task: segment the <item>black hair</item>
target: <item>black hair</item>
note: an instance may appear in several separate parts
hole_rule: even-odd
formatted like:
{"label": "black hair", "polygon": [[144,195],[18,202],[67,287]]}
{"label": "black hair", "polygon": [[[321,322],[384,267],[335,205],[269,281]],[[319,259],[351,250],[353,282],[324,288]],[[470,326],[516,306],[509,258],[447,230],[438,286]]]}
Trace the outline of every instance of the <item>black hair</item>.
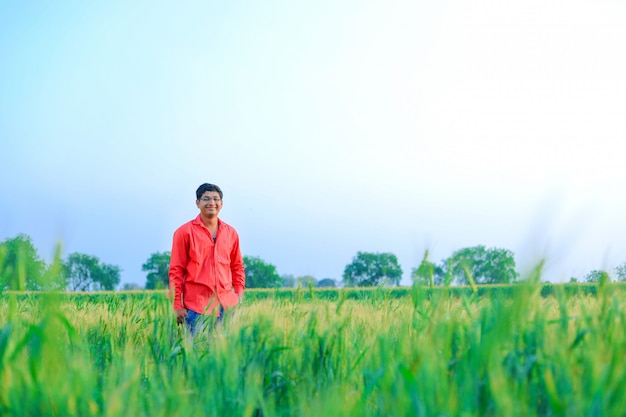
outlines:
{"label": "black hair", "polygon": [[214,191],[219,193],[220,199],[224,198],[223,197],[223,194],[219,186],[213,184],[205,183],[201,185],[200,185],[196,191],[196,194],[197,200],[201,200],[200,199],[205,192],[210,191]]}

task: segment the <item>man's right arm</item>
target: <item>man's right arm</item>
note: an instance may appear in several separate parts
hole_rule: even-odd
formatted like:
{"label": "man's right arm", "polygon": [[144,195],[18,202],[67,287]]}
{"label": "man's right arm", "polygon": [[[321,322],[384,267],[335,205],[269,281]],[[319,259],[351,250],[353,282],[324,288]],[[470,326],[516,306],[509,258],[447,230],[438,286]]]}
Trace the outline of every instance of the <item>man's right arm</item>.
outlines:
{"label": "man's right arm", "polygon": [[179,228],[174,234],[170,262],[169,274],[170,286],[170,290],[173,294],[173,307],[177,316],[177,320],[180,324],[186,315],[186,310],[183,305],[182,294],[184,279],[188,261],[188,238],[186,233]]}

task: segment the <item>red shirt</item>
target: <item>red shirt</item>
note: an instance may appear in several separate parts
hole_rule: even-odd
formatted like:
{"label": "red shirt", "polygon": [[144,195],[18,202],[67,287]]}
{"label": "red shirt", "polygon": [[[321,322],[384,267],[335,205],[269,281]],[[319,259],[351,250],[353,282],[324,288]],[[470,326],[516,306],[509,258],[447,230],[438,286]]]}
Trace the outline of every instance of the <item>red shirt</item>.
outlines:
{"label": "red shirt", "polygon": [[184,308],[203,314],[213,311],[219,304],[227,308],[235,306],[238,302],[238,296],[242,296],[245,286],[245,277],[243,261],[240,249],[238,235],[234,228],[218,219],[218,227],[215,243],[208,229],[206,229],[199,214],[195,219],[181,226],[174,232],[169,272],[170,287],[173,292],[173,305],[175,310]]}

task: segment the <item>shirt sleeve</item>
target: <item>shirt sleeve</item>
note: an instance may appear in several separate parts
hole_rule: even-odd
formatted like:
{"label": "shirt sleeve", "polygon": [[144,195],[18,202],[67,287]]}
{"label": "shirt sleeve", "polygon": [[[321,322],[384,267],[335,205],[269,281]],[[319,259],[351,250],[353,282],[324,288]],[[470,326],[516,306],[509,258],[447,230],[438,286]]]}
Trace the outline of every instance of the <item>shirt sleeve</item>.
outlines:
{"label": "shirt sleeve", "polygon": [[184,308],[182,297],[182,293],[185,273],[188,261],[188,242],[187,235],[180,229],[174,233],[173,240],[169,271],[170,291],[173,295],[173,308],[176,310]]}
{"label": "shirt sleeve", "polygon": [[245,270],[239,244],[239,238],[237,233],[235,233],[233,246],[230,257],[231,261],[231,265],[230,266],[231,270],[232,282],[235,292],[238,296],[242,296],[245,288]]}

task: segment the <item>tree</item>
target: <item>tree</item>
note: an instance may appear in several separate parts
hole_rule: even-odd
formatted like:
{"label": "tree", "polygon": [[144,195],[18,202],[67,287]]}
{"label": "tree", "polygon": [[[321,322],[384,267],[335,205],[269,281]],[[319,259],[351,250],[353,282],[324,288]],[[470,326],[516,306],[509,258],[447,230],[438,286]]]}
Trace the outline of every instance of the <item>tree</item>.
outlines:
{"label": "tree", "polygon": [[282,283],[282,287],[288,288],[292,288],[296,286],[296,278],[291,274],[283,274],[279,277],[281,277]]}
{"label": "tree", "polygon": [[142,266],[142,271],[148,272],[147,276],[146,289],[164,289],[169,287],[169,269],[171,254],[168,250],[167,252],[155,252],[150,257]]}
{"label": "tree", "polygon": [[100,280],[98,281],[95,290],[106,290],[111,291],[115,289],[116,285],[118,285],[120,281],[120,274],[121,270],[118,266],[107,264],[100,264],[101,272],[100,276]]}
{"label": "tree", "polygon": [[437,283],[457,283],[463,285],[469,285],[468,274],[471,276],[476,284],[510,283],[516,281],[520,275],[515,269],[516,265],[512,251],[496,248],[487,249],[483,246],[476,246],[461,249],[457,251],[449,258],[443,261],[440,274],[437,278]]}
{"label": "tree", "polygon": [[45,290],[65,290],[67,287],[67,280],[63,268],[63,263],[61,255],[62,251],[61,243],[56,245],[56,247],[52,263],[48,265],[41,281],[41,288]]}
{"label": "tree", "polygon": [[39,256],[29,236],[24,234],[20,234],[14,238],[8,238],[0,244],[0,289],[21,290],[37,290],[44,289],[42,283],[42,279],[46,269],[46,264]]}
{"label": "tree", "polygon": [[615,275],[618,281],[626,281],[626,263],[623,264],[618,266],[614,268]]}
{"label": "tree", "polygon": [[68,257],[63,267],[70,291],[85,291],[114,290],[115,286],[120,283],[120,267],[101,263],[97,257],[78,253],[71,253]]}
{"label": "tree", "polygon": [[317,284],[317,286],[318,288],[327,287],[333,288],[337,286],[335,280],[330,278],[323,278],[325,279],[321,279]]}
{"label": "tree", "polygon": [[436,284],[436,277],[442,277],[442,268],[436,265],[428,259],[430,251],[426,250],[423,258],[420,264],[417,268],[413,268],[411,274],[412,281],[416,284],[423,285],[432,286]]}
{"label": "tree", "polygon": [[402,270],[395,255],[391,253],[379,253],[357,252],[351,263],[346,265],[343,276],[343,279],[346,286],[358,286],[362,287],[369,286],[375,286],[388,283],[398,285],[402,276]]}
{"label": "tree", "polygon": [[310,284],[314,287],[315,287],[317,283],[317,279],[310,275],[305,275],[297,278],[297,282],[298,286],[303,287],[309,287]]}
{"label": "tree", "polygon": [[243,259],[245,268],[246,282],[246,287],[251,288],[279,288],[282,284],[282,280],[276,271],[276,267],[273,265],[265,262],[258,257],[252,257],[244,256]]}
{"label": "tree", "polygon": [[610,278],[607,272],[602,270],[592,270],[584,277],[584,281],[589,283],[594,282],[600,283],[601,282],[606,282],[610,281]]}
{"label": "tree", "polygon": [[71,291],[88,291],[92,285],[97,280],[99,259],[92,256],[76,253],[71,253],[64,264],[64,269],[68,282],[68,286]]}
{"label": "tree", "polygon": [[139,284],[135,283],[124,283],[121,289],[124,291],[130,291],[137,290],[141,290],[142,288]]}

